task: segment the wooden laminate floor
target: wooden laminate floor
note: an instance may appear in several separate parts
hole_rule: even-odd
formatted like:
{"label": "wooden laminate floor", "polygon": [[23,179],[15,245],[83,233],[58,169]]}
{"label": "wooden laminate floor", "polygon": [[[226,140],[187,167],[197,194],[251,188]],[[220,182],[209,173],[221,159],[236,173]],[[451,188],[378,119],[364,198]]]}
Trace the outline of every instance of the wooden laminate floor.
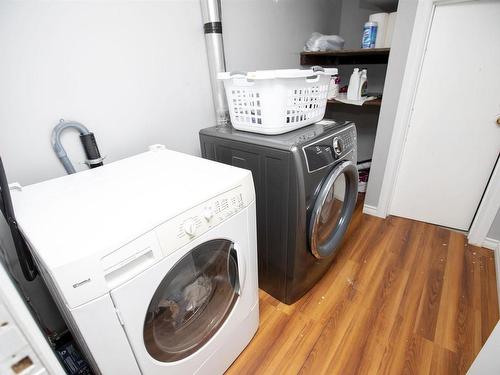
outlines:
{"label": "wooden laminate floor", "polygon": [[228,370],[226,374],[369,374],[465,374],[467,370],[499,318],[493,253],[485,249],[467,245],[464,235],[433,225],[392,216],[385,220],[362,214],[360,203],[349,229],[348,237],[329,272],[313,289],[294,305],[287,306],[260,290],[260,327],[254,339]]}

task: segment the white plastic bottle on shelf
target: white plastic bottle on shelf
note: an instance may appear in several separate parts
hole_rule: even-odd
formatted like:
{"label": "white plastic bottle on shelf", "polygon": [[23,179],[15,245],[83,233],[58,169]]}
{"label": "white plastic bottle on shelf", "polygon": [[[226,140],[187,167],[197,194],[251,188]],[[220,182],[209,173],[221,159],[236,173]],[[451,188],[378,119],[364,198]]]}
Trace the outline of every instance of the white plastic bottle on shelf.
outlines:
{"label": "white plastic bottle on shelf", "polygon": [[347,99],[352,100],[358,100],[360,99],[359,95],[360,89],[360,75],[359,68],[354,68],[353,72],[350,78],[347,93]]}
{"label": "white plastic bottle on shelf", "polygon": [[378,26],[377,22],[376,22],[369,21],[364,24],[362,36],[362,40],[361,47],[364,49],[370,48],[374,48],[375,46],[377,35],[378,30]]}
{"label": "white plastic bottle on shelf", "polygon": [[339,87],[340,81],[338,75],[335,75],[331,77],[328,91],[327,98],[329,101],[339,95]]}
{"label": "white plastic bottle on shelf", "polygon": [[358,99],[360,99],[366,94],[367,86],[367,70],[365,69],[363,69],[360,74],[359,86]]}

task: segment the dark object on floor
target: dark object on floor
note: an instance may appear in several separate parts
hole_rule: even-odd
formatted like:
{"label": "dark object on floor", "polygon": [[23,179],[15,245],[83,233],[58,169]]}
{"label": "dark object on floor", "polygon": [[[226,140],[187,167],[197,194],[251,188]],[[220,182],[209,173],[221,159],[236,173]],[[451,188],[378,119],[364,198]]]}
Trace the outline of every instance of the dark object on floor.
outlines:
{"label": "dark object on floor", "polygon": [[84,359],[72,337],[71,334],[68,333],[61,338],[60,338],[56,345],[55,351],[61,363],[66,371],[67,375],[94,375],[90,367],[85,359]]}

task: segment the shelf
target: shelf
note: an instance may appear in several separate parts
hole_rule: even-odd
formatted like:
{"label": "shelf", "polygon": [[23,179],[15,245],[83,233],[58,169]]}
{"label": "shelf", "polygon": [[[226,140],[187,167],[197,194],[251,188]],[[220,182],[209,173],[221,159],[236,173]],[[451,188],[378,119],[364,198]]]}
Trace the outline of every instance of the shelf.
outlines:
{"label": "shelf", "polygon": [[366,2],[377,7],[386,12],[393,12],[397,11],[398,4],[398,0],[365,0],[365,3]]}
{"label": "shelf", "polygon": [[329,100],[326,102],[330,105],[345,105],[352,106],[360,108],[367,106],[374,107],[380,107],[381,105],[382,100],[381,98],[377,98],[369,101],[367,101],[361,106],[356,106],[354,105],[341,102],[338,101],[334,99]]}
{"label": "shelf", "polygon": [[300,55],[300,61],[301,65],[336,65],[349,64],[353,65],[360,64],[358,65],[369,64],[387,64],[390,51],[390,48],[374,48],[372,49],[348,49],[335,51],[321,52],[302,52]]}

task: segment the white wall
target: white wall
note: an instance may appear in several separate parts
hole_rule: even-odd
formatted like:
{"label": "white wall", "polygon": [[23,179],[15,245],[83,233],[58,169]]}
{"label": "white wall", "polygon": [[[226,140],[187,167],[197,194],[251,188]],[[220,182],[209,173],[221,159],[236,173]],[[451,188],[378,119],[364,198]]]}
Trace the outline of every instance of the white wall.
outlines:
{"label": "white wall", "polygon": [[389,149],[392,138],[401,89],[402,81],[404,77],[410,42],[417,9],[417,1],[411,0],[400,0],[398,6],[398,15],[393,36],[384,90],[384,95],[378,124],[368,188],[364,204],[376,207],[378,206]]}
{"label": "white wall", "polygon": [[305,41],[316,31],[326,34],[336,34],[339,30],[342,0],[222,0],[223,14],[223,30],[226,49],[227,70],[232,71],[250,71],[260,69],[298,68],[300,60],[300,53],[303,49]]}
{"label": "white wall", "polygon": [[469,375],[491,375],[500,373],[500,323],[497,324],[493,331],[490,335],[488,339],[469,369],[467,373]]}
{"label": "white wall", "polygon": [[[194,154],[199,154],[198,129],[213,125],[213,114],[199,0],[127,1],[4,1],[0,3],[0,152],[7,170],[9,180],[28,184],[63,175],[64,170],[50,148],[50,133],[60,118],[79,121],[94,131],[102,154],[107,156],[106,163],[143,151],[149,144],[164,143],[170,148]],[[228,66],[232,70],[298,66],[298,53],[312,31],[328,32],[329,28],[338,29],[339,0],[290,0],[282,1],[260,0],[223,0],[223,9]],[[77,135],[67,133],[62,139],[76,167],[82,169],[83,156]]]}
{"label": "white wall", "polygon": [[[0,48],[2,55],[0,62],[0,122],[1,130],[0,147],[9,178],[26,184],[61,175],[64,171],[50,148],[50,131],[60,118],[80,121],[95,132],[102,154],[108,155],[108,162],[145,150],[146,146],[153,143],[163,143],[174,149],[195,153],[198,149],[197,130],[210,124],[213,114],[199,3],[194,1],[131,2],[113,1],[87,1],[79,2],[59,1],[43,2],[29,1],[25,2],[5,1],[0,4]],[[75,164],[84,160],[77,137],[66,134],[65,142]]]}

